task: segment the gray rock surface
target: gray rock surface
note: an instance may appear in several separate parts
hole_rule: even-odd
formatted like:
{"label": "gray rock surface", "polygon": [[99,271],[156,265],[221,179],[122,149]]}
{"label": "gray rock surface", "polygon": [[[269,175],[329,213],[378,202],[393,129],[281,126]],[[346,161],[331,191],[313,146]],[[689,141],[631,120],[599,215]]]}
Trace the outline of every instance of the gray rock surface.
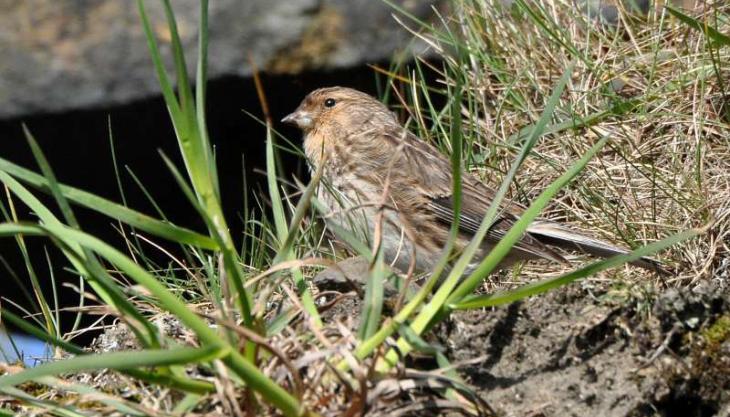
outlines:
{"label": "gray rock surface", "polygon": [[[128,0],[0,0],[0,117],[121,103],[158,93],[158,85],[154,76],[135,2]],[[391,17],[393,10],[382,1],[367,0],[212,0],[209,7],[210,33],[209,60],[210,76],[251,74],[248,56],[264,71],[294,73],[308,69],[334,68],[387,59],[400,47],[406,45],[410,37]],[[198,0],[173,0],[173,4],[192,70],[197,40]],[[163,51],[169,62],[170,53],[166,46],[169,35],[160,0],[147,0],[147,9],[158,37],[164,42]],[[430,1],[403,0],[396,3],[418,16],[430,16]]]}

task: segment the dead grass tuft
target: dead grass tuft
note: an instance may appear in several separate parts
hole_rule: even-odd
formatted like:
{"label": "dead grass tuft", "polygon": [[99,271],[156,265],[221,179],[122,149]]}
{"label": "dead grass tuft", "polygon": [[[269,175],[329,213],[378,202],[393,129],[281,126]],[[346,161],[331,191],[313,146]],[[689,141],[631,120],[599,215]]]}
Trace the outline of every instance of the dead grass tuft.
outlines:
{"label": "dead grass tuft", "polygon": [[[440,86],[452,86],[462,77],[467,94],[462,107],[471,148],[470,169],[495,186],[514,158],[521,130],[537,121],[554,84],[570,63],[575,62],[573,77],[553,120],[556,132],[544,137],[524,164],[513,197],[528,203],[602,136],[609,136],[611,142],[588,166],[581,177],[552,202],[544,217],[562,220],[599,237],[631,247],[657,240],[681,230],[714,222],[708,234],[675,247],[659,256],[677,275],[655,281],[658,286],[691,286],[703,280],[727,281],[730,250],[730,112],[728,82],[730,48],[713,45],[702,32],[691,29],[658,6],[646,16],[629,15],[622,9],[618,25],[600,25],[576,8],[573,1],[560,0],[513,2],[513,6],[504,8],[501,1],[458,1],[454,1],[453,17],[445,19],[451,35],[444,30],[428,31],[412,29],[446,64],[438,69]],[[694,17],[728,34],[730,6],[722,2],[703,2],[692,11]],[[646,281],[646,272],[627,267],[621,274],[630,282]],[[551,266],[527,265],[524,271],[535,275],[556,271]],[[418,117],[419,130],[434,129],[429,123]],[[414,112],[426,113],[423,97]],[[422,96],[425,90],[419,86],[411,96]],[[452,39],[461,39],[458,49]]]}

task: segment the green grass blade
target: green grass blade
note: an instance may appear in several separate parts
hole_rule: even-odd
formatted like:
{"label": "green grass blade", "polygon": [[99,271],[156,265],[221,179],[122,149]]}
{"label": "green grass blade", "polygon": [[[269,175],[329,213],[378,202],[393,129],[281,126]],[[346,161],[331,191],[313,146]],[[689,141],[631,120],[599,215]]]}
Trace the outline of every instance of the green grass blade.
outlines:
{"label": "green grass blade", "polygon": [[[161,221],[121,205],[82,190],[58,183],[58,187],[60,191],[69,201],[107,216],[120,221],[150,234],[183,244],[187,244],[205,249],[217,249],[218,245],[210,238],[188,229],[177,226],[170,223]],[[50,186],[49,181],[41,175],[0,158],[0,170],[9,174],[27,185],[44,192],[49,192]]]}
{"label": "green grass blade", "polygon": [[[170,81],[166,73],[159,48],[150,22],[147,14],[144,0],[137,0],[138,9],[147,41],[148,47],[162,92],[174,125],[176,130],[182,126],[183,122],[183,115],[179,104],[176,98]],[[177,82],[187,82],[186,78]]]}
{"label": "green grass blade", "polygon": [[[198,37],[198,57],[197,61],[195,90],[196,118],[200,137],[203,144],[210,144],[205,113],[206,109],[207,66],[208,60],[208,0],[200,0],[200,11]],[[220,193],[217,170],[217,166],[213,154],[207,155],[210,174],[215,192],[220,200]],[[210,149],[209,145],[204,148]]]}
{"label": "green grass blade", "polygon": [[[105,270],[84,248],[72,241],[63,241],[64,245],[60,245],[62,250],[76,270],[84,274],[90,279],[90,283],[99,296],[109,305],[127,313],[130,318],[135,318],[146,330],[146,334],[136,332],[136,327],[132,326],[143,345],[147,346],[156,342],[155,329],[133,306]],[[0,171],[0,181],[28,206],[41,220],[47,226],[65,227],[42,203],[17,181],[4,172]],[[47,302],[41,301],[41,309],[48,310]],[[43,315],[50,314],[50,310]],[[46,320],[54,320],[50,317]]]}
{"label": "green grass blade", "polygon": [[[245,324],[249,328],[254,328],[250,310],[250,299],[243,285],[244,279],[240,263],[221,205],[216,174],[212,152],[204,124],[197,123],[205,119],[204,104],[205,87],[204,82],[199,84],[196,94],[203,97],[203,102],[197,106],[194,101],[188,77],[183,50],[170,0],[162,0],[170,32],[178,86],[179,102],[171,90],[159,52],[155,38],[146,15],[143,0],[138,0],[140,14],[155,68],[158,74],[166,103],[169,109],[181,153],[194,195],[202,207],[210,235],[216,240],[223,256],[225,272],[237,294]],[[255,354],[253,343],[246,343],[246,355],[253,362]],[[207,49],[207,34],[203,33],[199,41],[202,48],[198,53],[205,53]],[[207,33],[207,10],[201,10],[203,21],[200,30]],[[200,77],[205,76],[205,57],[199,56],[198,65],[201,72]],[[180,176],[178,183],[185,183]],[[201,4],[201,8],[207,8],[207,4]]]}
{"label": "green grass blade", "polygon": [[297,236],[297,229],[306,215],[310,206],[316,190],[320,183],[324,167],[320,165],[314,173],[310,182],[304,190],[296,208],[286,232],[286,236],[283,240],[280,249],[277,253],[276,257],[272,263],[274,264],[279,262],[281,256],[283,259],[283,254],[290,252],[293,248],[293,244]]}
{"label": "green grass blade", "polygon": [[149,417],[149,412],[145,410],[139,409],[137,405],[133,403],[103,392],[86,385],[78,383],[73,383],[67,380],[62,380],[52,377],[41,377],[35,381],[64,392],[75,392],[87,398],[92,398],[123,415],[132,417],[134,416],[145,417]]}
{"label": "green grass blade", "polygon": [[437,305],[442,305],[445,300],[462,276],[467,267],[480,247],[484,238],[496,219],[502,201],[505,197],[511,184],[515,177],[519,168],[524,161],[550,121],[564,89],[569,81],[573,70],[573,65],[570,65],[565,71],[553,91],[540,118],[523,144],[521,150],[501,183],[489,208],[486,213],[478,230],[467,247],[456,262],[445,282],[439,289],[431,305],[434,310],[428,314],[433,314],[438,310]]}
{"label": "green grass blade", "polygon": [[724,34],[720,32],[715,28],[709,25],[683,13],[679,10],[666,4],[665,7],[669,13],[676,17],[688,26],[705,34],[710,39],[719,45],[724,46],[730,45],[730,36]]}
{"label": "green grass blade", "polygon": [[[0,392],[38,409],[39,410],[33,410],[39,415],[51,415],[65,417],[88,417],[88,415],[83,413],[70,405],[60,405],[52,400],[38,399],[22,390],[11,387],[4,388],[0,388]],[[8,416],[16,417],[20,414],[13,412]],[[0,410],[0,416],[4,416],[1,408]],[[33,415],[37,414],[29,414]]]}
{"label": "green grass blade", "polygon": [[144,183],[134,172],[129,166],[125,166],[127,173],[139,190],[156,213],[159,218],[164,221],[169,221],[166,215],[153,196],[147,189]]}
{"label": "green grass blade", "polygon": [[[59,338],[51,334],[32,325],[26,320],[3,308],[0,312],[0,318],[16,326],[19,330],[40,340],[53,345],[75,355],[84,355],[89,353],[79,346]],[[211,384],[206,382],[193,380],[186,378],[182,379],[168,374],[164,374],[157,372],[147,372],[136,370],[126,370],[125,373],[136,378],[150,382],[189,392],[206,393],[214,391],[215,387]]]}
{"label": "green grass blade", "polygon": [[[291,228],[287,227],[285,212],[282,198],[279,189],[272,130],[270,123],[267,123],[266,161],[268,190],[271,203],[275,229],[279,247],[276,258],[285,261],[293,260],[296,256],[291,246],[298,227],[293,227],[296,221],[297,225],[305,213],[307,206],[313,195],[319,179],[315,176],[316,182],[312,180],[295,212],[295,217],[302,217],[299,219],[293,219]],[[315,325],[321,327],[322,322],[312,295],[299,268],[293,268],[292,272],[297,289],[301,297],[303,307],[313,320]]]}
{"label": "green grass blade", "polygon": [[[54,334],[58,332],[58,323],[54,319],[52,315],[41,284],[36,271],[25,241],[24,237],[20,235],[15,235],[15,240],[22,257],[28,276],[33,295],[29,297],[31,301],[30,305],[33,310],[40,312],[43,318],[43,322],[48,332]],[[8,195],[8,200],[10,207],[10,212],[7,211],[1,204],[3,215],[7,221],[11,222],[18,221],[16,210],[15,211],[13,201]],[[18,279],[14,272],[12,275],[23,290],[27,293],[24,282]],[[40,322],[38,318],[33,318],[33,320]],[[5,263],[7,269],[10,266]],[[7,262],[3,258],[3,263]]]}
{"label": "green grass blade", "polygon": [[88,370],[105,369],[127,370],[150,366],[166,366],[178,364],[190,364],[210,361],[229,355],[226,347],[214,345],[197,348],[184,347],[156,350],[146,350],[115,352],[91,355],[84,355],[59,361],[42,364],[15,374],[0,376],[0,387],[14,386],[38,378]]}
{"label": "green grass blade", "polygon": [[[495,219],[500,205],[517,170],[529,153],[531,148],[540,136],[542,131],[549,121],[564,89],[571,77],[573,65],[570,65],[563,74],[548,101],[540,119],[536,125],[532,133],[525,142],[520,153],[512,165],[511,169],[503,180],[475,236],[456,262],[447,278],[440,286],[430,301],[421,311],[410,325],[417,334],[421,334],[438,314],[442,313],[448,299],[452,296],[452,292],[457,286],[464,271],[480,246],[483,239]],[[393,366],[397,363],[399,355],[407,354],[410,350],[410,345],[401,337],[398,341],[398,354],[393,348],[386,354],[385,361],[380,363],[379,368],[384,370]],[[469,281],[469,286],[478,284],[484,275],[476,275],[476,271],[459,286],[459,291],[463,291],[465,282]],[[490,265],[496,255],[491,253]],[[525,228],[530,224],[522,223]],[[518,230],[513,228],[516,234]],[[494,263],[493,268],[498,263]]]}
{"label": "green grass blade", "polygon": [[[217,179],[217,172],[206,129],[205,114],[205,81],[207,58],[207,1],[201,2],[200,7],[199,47],[197,65],[197,69],[202,72],[196,75],[197,84],[196,95],[204,100],[199,105],[195,103],[187,69],[182,42],[180,38],[175,15],[170,0],[163,0],[163,4],[170,34],[177,81],[178,96],[183,119],[185,123],[177,132],[178,139],[187,168],[197,194],[206,202],[207,209],[211,211],[210,203],[220,200]],[[215,217],[218,213],[210,213]]]}
{"label": "green grass blade", "polygon": [[580,53],[571,42],[570,34],[564,32],[563,28],[559,27],[556,23],[543,8],[540,2],[533,3],[534,8],[524,0],[515,0],[515,3],[519,9],[525,12],[538,27],[542,28],[545,33],[557,43],[570,52],[574,59],[579,59],[585,63],[587,67],[591,67],[592,63],[585,58],[584,54]]}
{"label": "green grass blade", "polygon": [[193,191],[185,181],[180,172],[166,155],[161,154],[163,160],[183,192],[193,206],[205,222],[218,245],[222,254],[225,267],[227,273],[226,276],[232,289],[237,292],[233,295],[238,301],[240,310],[245,326],[251,329],[255,328],[251,311],[251,296],[245,288],[245,277],[240,264],[237,254],[225,240],[227,236],[223,236],[219,233],[219,229],[200,202],[196,199]]}
{"label": "green grass blade", "polygon": [[169,0],[161,0],[168,24],[168,28],[170,35],[170,43],[172,48],[175,67],[178,95],[182,113],[187,116],[194,114],[193,109],[194,105],[192,91],[188,82],[189,78],[182,45],[177,26],[177,22],[171,5]]}
{"label": "green grass blade", "polygon": [[[567,130],[577,130],[595,125],[607,119],[618,115],[622,109],[617,109],[613,109],[600,111],[592,113],[584,117],[571,118],[567,120],[553,124],[547,125],[542,131],[542,136],[561,133]],[[535,126],[527,126],[515,134],[510,136],[506,141],[507,144],[511,145],[520,143],[532,134]]]}
{"label": "green grass blade", "polygon": [[0,318],[5,321],[10,323],[21,331],[45,342],[61,348],[70,353],[77,354],[84,354],[85,352],[81,347],[66,341],[55,335],[51,334],[32,325],[28,321],[5,309],[0,309]]}
{"label": "green grass blade", "polygon": [[69,204],[67,199],[64,196],[59,187],[55,176],[45,156],[34,137],[24,123],[23,128],[24,134],[28,142],[36,161],[39,166],[44,177],[48,180],[48,184],[52,195],[56,201],[67,223],[68,224],[74,227],[80,227]]}
{"label": "green grass blade", "polygon": [[579,174],[590,160],[607,142],[607,137],[598,142],[579,160],[567,171],[547,187],[534,201],[500,241],[490,252],[471,275],[461,283],[448,299],[447,304],[456,302],[475,290],[478,285],[491,273],[525,232],[531,223],[536,218],[555,195]]}
{"label": "green grass blade", "polygon": [[358,339],[364,340],[372,336],[376,331],[380,322],[382,313],[384,292],[384,281],[387,275],[387,270],[384,263],[382,250],[378,250],[376,256],[369,269],[369,274],[366,285],[362,308],[362,312],[360,316],[361,320],[358,332]]}
{"label": "green grass blade", "polygon": [[299,416],[301,409],[298,401],[281,387],[275,383],[222,339],[205,321],[187,307],[186,303],[168,290],[166,286],[138,264],[115,248],[96,238],[81,231],[68,228],[61,225],[50,225],[46,227],[11,224],[0,224],[0,236],[18,234],[37,235],[49,235],[64,241],[71,241],[91,250],[114,265],[128,277],[143,287],[156,299],[159,306],[173,314],[197,335],[202,345],[216,346],[227,349],[228,355],[221,359],[231,370],[287,416]]}
{"label": "green grass blade", "polygon": [[275,155],[272,132],[270,127],[267,128],[266,157],[267,181],[269,196],[271,203],[275,229],[277,237],[282,243],[288,234],[285,212],[280,192],[275,159]]}
{"label": "green grass blade", "polygon": [[608,269],[623,265],[628,263],[653,254],[704,233],[707,228],[687,230],[664,239],[636,249],[627,254],[619,255],[592,263],[584,267],[560,276],[546,279],[525,285],[513,290],[484,295],[466,297],[463,301],[449,305],[450,308],[459,310],[486,307],[490,307],[507,304],[530,296],[537,295],[587,277]]}
{"label": "green grass blade", "polygon": [[[536,141],[542,136],[542,131],[551,119],[554,109],[557,105],[561,94],[570,78],[573,66],[571,65],[564,73],[550,97],[541,117],[523,144],[521,150],[508,173],[503,180],[487,213],[477,233],[459,259],[449,275],[441,285],[432,299],[418,316],[425,314],[430,319],[423,321],[423,328],[415,330],[418,334],[425,329],[426,324],[441,310],[452,290],[457,284],[469,261],[473,257],[497,214],[498,207],[506,194],[519,166],[529,154]],[[444,257],[438,262],[434,272],[425,285],[416,295],[394,318],[385,325],[374,335],[360,344],[355,351],[355,356],[361,360],[373,352],[412,315],[431,292],[431,288],[437,281],[437,277],[446,265],[449,259]],[[452,246],[459,229],[452,227],[448,244]],[[398,355],[393,351],[389,351],[388,356],[391,365],[397,361]],[[461,192],[461,183],[452,185],[456,198]],[[345,370],[348,366],[344,360],[337,364],[339,370]],[[401,338],[401,348],[407,348],[408,342]],[[455,162],[452,158],[452,167]]]}
{"label": "green grass blade", "polygon": [[522,146],[521,150],[501,184],[476,234],[453,268],[445,284],[440,287],[432,303],[433,313],[440,308],[435,306],[442,305],[451,290],[460,278],[469,263],[480,246],[487,232],[496,218],[501,202],[506,195],[510,185],[522,163],[526,159],[534,145],[541,136],[543,130],[550,120],[564,89],[571,77],[573,66],[571,65],[566,70],[557,84],[538,122]]}

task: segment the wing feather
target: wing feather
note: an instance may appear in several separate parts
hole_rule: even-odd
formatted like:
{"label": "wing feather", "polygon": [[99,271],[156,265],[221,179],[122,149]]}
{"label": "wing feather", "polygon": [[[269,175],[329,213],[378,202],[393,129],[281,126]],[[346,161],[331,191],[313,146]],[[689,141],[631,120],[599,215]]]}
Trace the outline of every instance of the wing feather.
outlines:
{"label": "wing feather", "polygon": [[[397,141],[401,146],[408,173],[421,177],[415,183],[421,185],[420,193],[424,196],[427,203],[425,208],[430,211],[434,218],[445,225],[450,226],[454,217],[451,164],[440,152],[431,145],[403,129],[384,132],[388,140]],[[464,174],[462,182],[462,207],[459,217],[459,227],[462,233],[469,238],[476,233],[495,195],[495,191],[469,174]],[[502,204],[496,220],[487,233],[486,242],[493,245],[499,241],[524,211],[524,207],[513,201],[505,200]],[[515,245],[515,249],[531,256],[544,258],[563,263],[567,262],[562,256],[526,232]]]}

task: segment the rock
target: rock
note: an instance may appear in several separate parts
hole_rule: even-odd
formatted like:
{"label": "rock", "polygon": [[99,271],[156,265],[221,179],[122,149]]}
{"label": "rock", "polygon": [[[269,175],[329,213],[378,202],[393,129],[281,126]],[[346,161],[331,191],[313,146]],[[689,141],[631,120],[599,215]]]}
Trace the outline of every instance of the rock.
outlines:
{"label": "rock", "polygon": [[630,16],[638,17],[647,15],[652,8],[660,9],[664,3],[668,3],[675,7],[679,7],[687,9],[695,9],[699,3],[695,0],[669,0],[658,5],[656,1],[648,0],[575,0],[576,5],[582,9],[589,16],[609,26],[617,26],[620,22],[620,14],[622,9]]}
{"label": "rock", "polygon": [[[112,0],[0,0],[0,52],[4,58],[0,61],[0,117],[117,104],[155,94],[159,89],[152,67],[135,2]],[[209,77],[225,75],[250,75],[252,71],[247,56],[251,56],[261,70],[273,72],[298,72],[303,70],[336,68],[387,59],[410,39],[410,35],[391,18],[393,10],[383,2],[366,0],[214,0],[209,4]],[[192,76],[198,32],[198,0],[175,0],[173,4]],[[169,36],[161,1],[147,0],[147,11],[157,36],[163,43],[163,55],[170,63]],[[402,0],[397,3],[414,15],[423,17],[431,14],[431,1]]]}
{"label": "rock", "polygon": [[623,0],[619,1],[603,0],[583,0],[576,3],[583,3],[584,12],[590,16],[600,21],[609,25],[617,25],[619,22],[619,6],[631,14],[644,15],[648,13],[650,6],[650,0]]}
{"label": "rock", "polygon": [[[691,10],[696,8],[701,4],[696,0],[670,0],[658,3],[652,0],[573,0],[574,5],[588,16],[598,22],[610,27],[617,26],[620,22],[620,14],[623,10],[628,16],[639,17],[645,17],[653,7],[659,10],[667,2],[673,6]],[[516,0],[498,0],[500,5],[507,8],[512,7],[516,4]]]}

